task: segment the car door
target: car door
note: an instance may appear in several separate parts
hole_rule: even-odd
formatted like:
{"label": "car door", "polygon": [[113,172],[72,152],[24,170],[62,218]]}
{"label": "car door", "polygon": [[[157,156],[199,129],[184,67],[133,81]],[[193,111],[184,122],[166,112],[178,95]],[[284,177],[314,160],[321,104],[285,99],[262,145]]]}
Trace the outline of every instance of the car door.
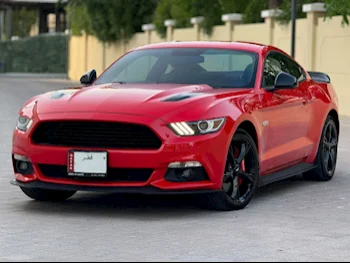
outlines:
{"label": "car door", "polygon": [[[292,60],[280,52],[275,51],[267,54],[265,59],[262,85],[262,89],[266,98],[267,104],[263,114],[263,124],[265,131],[266,142],[264,144],[264,152],[262,158],[262,165],[263,170],[268,171],[281,169],[290,165],[302,162],[304,158],[308,155],[312,147],[312,143],[309,139],[308,135],[310,118],[310,111],[308,101],[308,92],[305,74],[301,68]],[[297,88],[291,89],[282,89],[269,91],[266,88],[274,85],[276,77],[282,71],[288,73],[296,77],[299,83]]]}

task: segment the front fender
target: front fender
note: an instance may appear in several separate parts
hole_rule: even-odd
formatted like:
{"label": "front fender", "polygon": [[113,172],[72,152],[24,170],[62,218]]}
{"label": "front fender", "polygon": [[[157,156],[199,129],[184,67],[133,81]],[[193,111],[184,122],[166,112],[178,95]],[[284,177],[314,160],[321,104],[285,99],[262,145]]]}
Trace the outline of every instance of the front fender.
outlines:
{"label": "front fender", "polygon": [[232,99],[232,100],[221,101],[221,102],[216,104],[210,108],[207,112],[200,117],[200,119],[209,119],[224,116],[230,119],[229,125],[232,125],[227,129],[229,129],[228,138],[226,148],[227,152],[230,146],[231,140],[239,127],[245,122],[250,122],[254,127],[257,137],[257,146],[258,152],[261,157],[260,149],[261,149],[260,145],[261,141],[259,138],[261,138],[262,132],[263,127],[259,123],[257,119],[254,115],[249,112],[245,112],[243,107],[244,103],[239,103],[240,100],[236,100]]}

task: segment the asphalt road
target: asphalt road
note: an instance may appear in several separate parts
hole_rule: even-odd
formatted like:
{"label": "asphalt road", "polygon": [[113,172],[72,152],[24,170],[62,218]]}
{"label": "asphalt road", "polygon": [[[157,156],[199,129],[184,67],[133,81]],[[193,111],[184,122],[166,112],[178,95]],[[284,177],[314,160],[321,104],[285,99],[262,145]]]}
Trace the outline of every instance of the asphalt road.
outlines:
{"label": "asphalt road", "polygon": [[278,183],[259,189],[255,197],[244,210],[231,212],[218,212],[203,210],[196,206],[189,197],[162,197],[122,196],[107,194],[79,193],[65,203],[43,203],[32,201],[23,194],[20,189],[8,183],[13,177],[10,156],[12,131],[16,122],[17,111],[29,97],[46,91],[70,86],[71,83],[51,80],[0,78],[0,226],[0,261],[186,261],[350,261],[350,174],[348,170],[350,141],[350,118],[341,118],[341,133],[337,171],[332,181],[325,183],[309,182],[299,178]]}

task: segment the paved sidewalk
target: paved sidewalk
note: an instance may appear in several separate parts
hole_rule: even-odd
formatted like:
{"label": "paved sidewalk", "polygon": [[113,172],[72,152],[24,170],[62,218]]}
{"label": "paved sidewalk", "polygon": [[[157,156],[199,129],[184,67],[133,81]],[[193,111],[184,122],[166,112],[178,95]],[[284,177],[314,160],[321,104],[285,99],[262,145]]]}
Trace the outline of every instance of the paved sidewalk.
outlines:
{"label": "paved sidewalk", "polygon": [[26,78],[24,79],[31,78],[43,78],[47,79],[49,78],[64,79],[68,79],[68,74],[52,73],[0,73],[0,79],[1,77],[12,78]]}

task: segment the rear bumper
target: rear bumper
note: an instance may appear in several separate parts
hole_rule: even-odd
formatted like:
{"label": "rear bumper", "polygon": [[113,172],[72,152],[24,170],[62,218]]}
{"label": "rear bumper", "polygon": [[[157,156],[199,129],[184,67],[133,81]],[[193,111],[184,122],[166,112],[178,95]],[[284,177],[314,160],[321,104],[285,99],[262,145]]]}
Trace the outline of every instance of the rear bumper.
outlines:
{"label": "rear bumper", "polygon": [[213,193],[221,191],[212,189],[206,190],[163,190],[152,186],[138,187],[114,187],[102,186],[104,187],[81,185],[73,185],[65,184],[49,183],[37,180],[28,183],[24,183],[13,179],[10,183],[13,185],[25,188],[35,188],[52,190],[73,191],[101,192],[109,193],[132,194],[158,195],[163,195],[167,194],[167,195],[190,194],[206,194]]}

